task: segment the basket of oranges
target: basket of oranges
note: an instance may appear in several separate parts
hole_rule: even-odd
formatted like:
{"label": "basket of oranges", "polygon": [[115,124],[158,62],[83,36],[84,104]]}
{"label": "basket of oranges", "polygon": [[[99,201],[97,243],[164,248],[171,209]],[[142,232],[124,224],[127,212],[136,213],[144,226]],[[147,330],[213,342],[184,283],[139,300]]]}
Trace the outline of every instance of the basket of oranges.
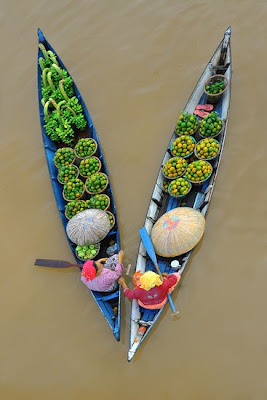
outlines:
{"label": "basket of oranges", "polygon": [[164,165],[162,171],[165,178],[169,179],[173,179],[177,178],[181,176],[185,173],[187,167],[187,163],[185,159],[182,157],[177,156],[169,159]]}
{"label": "basket of oranges", "polygon": [[182,198],[186,196],[190,191],[192,187],[192,185],[190,181],[187,178],[183,177],[179,177],[179,178],[172,180],[169,184],[168,188],[168,192],[170,195],[171,196],[177,198]]}

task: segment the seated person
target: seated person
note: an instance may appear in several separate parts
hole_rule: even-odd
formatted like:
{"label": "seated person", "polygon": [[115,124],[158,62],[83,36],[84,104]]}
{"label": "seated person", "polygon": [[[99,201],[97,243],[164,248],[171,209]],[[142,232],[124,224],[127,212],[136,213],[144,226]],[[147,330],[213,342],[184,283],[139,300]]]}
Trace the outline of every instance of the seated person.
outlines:
{"label": "seated person", "polygon": [[[110,292],[118,288],[118,278],[121,276],[124,269],[123,265],[124,253],[121,249],[118,255],[118,261],[115,267],[114,266],[112,270],[108,264],[108,258],[102,258],[96,261],[90,260],[86,261],[83,266],[81,273],[81,280],[90,290],[102,292]],[[102,264],[107,262],[107,268]]]}
{"label": "seated person", "polygon": [[143,307],[149,309],[160,309],[166,304],[167,300],[167,293],[172,291],[179,281],[181,277],[179,273],[173,273],[169,275],[166,273],[161,274],[164,278],[162,281],[159,275],[151,271],[148,271],[141,275],[139,279],[140,283],[138,285],[135,289],[131,290],[127,286],[123,277],[120,277],[118,281],[122,287],[125,295],[130,300],[134,299],[138,299],[138,304]]}

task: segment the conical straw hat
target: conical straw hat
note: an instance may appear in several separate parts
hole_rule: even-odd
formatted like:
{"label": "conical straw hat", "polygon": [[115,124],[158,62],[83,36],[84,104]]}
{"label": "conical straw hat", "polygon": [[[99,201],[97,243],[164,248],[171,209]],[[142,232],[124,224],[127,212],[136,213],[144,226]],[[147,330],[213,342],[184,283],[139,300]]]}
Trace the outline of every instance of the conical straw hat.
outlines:
{"label": "conical straw hat", "polygon": [[110,224],[108,216],[103,210],[97,209],[88,209],[77,214],[72,218],[71,218],[67,224],[66,231],[68,237],[74,244],[81,245],[94,244],[99,242],[106,237],[110,229]]}
{"label": "conical straw hat", "polygon": [[200,212],[192,208],[186,207],[178,207],[162,215],[152,228],[151,235],[151,239],[157,254],[164,257],[174,257],[185,253],[194,248],[201,238],[204,232],[205,224],[205,218]]}

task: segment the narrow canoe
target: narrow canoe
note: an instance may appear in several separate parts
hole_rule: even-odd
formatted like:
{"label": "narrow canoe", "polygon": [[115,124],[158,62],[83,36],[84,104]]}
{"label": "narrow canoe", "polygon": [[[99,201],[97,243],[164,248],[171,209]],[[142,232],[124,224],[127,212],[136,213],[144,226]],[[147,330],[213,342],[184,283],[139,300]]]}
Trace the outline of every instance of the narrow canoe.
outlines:
{"label": "narrow canoe", "polygon": [[[65,207],[67,203],[63,197],[63,186],[57,179],[58,170],[55,166],[53,160],[55,153],[59,147],[65,147],[66,145],[54,142],[50,138],[46,133],[44,115],[44,101],[42,101],[42,69],[39,60],[45,57],[41,49],[43,45],[47,52],[52,52],[56,57],[57,62],[60,68],[64,69],[70,78],[71,76],[58,55],[49,43],[40,29],[38,29],[38,89],[39,107],[41,128],[44,147],[52,185],[59,213],[61,218],[65,233],[68,220],[65,215]],[[109,177],[109,183],[105,192],[109,197],[110,201],[109,211],[115,216],[115,224],[106,237],[100,242],[100,250],[96,258],[107,257],[106,249],[111,245],[117,245],[117,251],[120,251],[120,238],[118,224],[118,220],[113,193],[106,163],[104,159],[97,133],[89,113],[82,97],[75,83],[73,81],[74,90],[74,94],[77,98],[79,103],[82,107],[84,116],[88,125],[83,132],[79,131],[75,132],[75,139],[72,147],[76,144],[79,138],[84,137],[89,137],[95,140],[98,147],[96,155],[100,160],[102,165],[101,170]],[[121,340],[120,339],[121,303],[121,294],[119,289],[111,293],[106,293],[90,291],[93,297],[108,323],[117,341]],[[70,241],[66,235],[69,244],[76,262],[82,266],[83,262],[77,257],[75,249],[76,245]],[[86,192],[85,200],[91,196]],[[83,181],[83,178],[79,176]]]}
{"label": "narrow canoe", "polygon": [[[223,128],[220,134],[216,139],[220,144],[220,152],[217,158],[210,161],[213,168],[210,178],[202,184],[194,185],[188,195],[181,199],[175,198],[166,193],[163,185],[164,177],[162,173],[162,168],[166,161],[172,157],[171,148],[172,143],[177,137],[175,128],[162,161],[161,166],[151,198],[144,224],[149,236],[154,225],[159,218],[168,211],[178,207],[190,207],[198,210],[205,216],[207,212],[212,195],[224,145],[227,128],[228,114],[230,103],[231,75],[231,47],[230,43],[231,33],[231,29],[229,26],[222,39],[203,72],[183,111],[193,114],[198,104],[204,104],[208,102],[204,89],[205,82],[212,76],[216,74],[222,74],[228,79],[228,86],[219,100],[214,105],[213,111],[217,112],[223,123]],[[161,315],[163,308],[159,310],[148,310],[140,307],[136,300],[132,300],[131,309],[128,362],[133,358],[136,352],[147,337]],[[170,265],[174,259],[178,260],[180,264],[180,275],[184,272],[189,259],[193,250],[191,250],[186,253],[174,258],[157,257],[159,267],[162,273],[164,272],[171,273],[172,269]],[[139,246],[135,270],[143,273],[148,270],[155,270],[152,261],[150,260],[142,241]],[[201,139],[198,130],[194,136],[197,142]]]}

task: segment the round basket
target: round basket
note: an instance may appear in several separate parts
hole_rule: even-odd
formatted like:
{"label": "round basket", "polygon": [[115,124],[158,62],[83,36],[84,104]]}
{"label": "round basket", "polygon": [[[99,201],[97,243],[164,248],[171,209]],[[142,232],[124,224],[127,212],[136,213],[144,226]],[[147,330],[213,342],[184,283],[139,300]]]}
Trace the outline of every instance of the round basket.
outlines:
{"label": "round basket", "polygon": [[[191,153],[187,155],[183,155],[183,156],[178,154],[174,154],[173,151],[173,143],[174,143],[176,139],[172,142],[170,150],[173,156],[176,157],[176,156],[181,157],[185,159],[189,157],[194,153],[194,148]],[[196,139],[190,135],[182,135],[178,137],[182,138],[180,137],[185,136],[188,138],[189,136],[193,141],[195,145],[196,143]]]}
{"label": "round basket", "polygon": [[100,243],[97,243],[97,245],[98,245],[96,254],[92,257],[90,258],[84,259],[78,256],[78,253],[75,249],[75,254],[77,258],[78,259],[83,262],[85,263],[86,261],[90,260],[95,259],[98,254],[99,254],[100,248]]}
{"label": "round basket", "polygon": [[222,120],[222,127],[220,131],[219,131],[214,135],[206,136],[201,134],[200,131],[198,132],[200,137],[205,138],[214,138],[218,136],[223,132],[224,128],[224,123]]}
{"label": "round basket", "polygon": [[176,126],[175,128],[175,132],[177,136],[184,136],[182,135],[189,136],[193,136],[197,131],[199,127],[199,123],[200,123],[198,118],[196,116],[197,122],[197,126],[195,130],[193,130],[195,131],[189,134],[191,135],[185,135],[185,134],[184,132],[180,133],[177,131]]}
{"label": "round basket", "polygon": [[[67,164],[65,165],[71,165],[75,162],[75,158],[76,158],[74,150],[70,147],[64,147],[65,150],[66,149],[71,150],[71,153],[73,153],[73,158],[72,162],[70,162]],[[63,149],[63,148],[59,148],[61,149],[58,149],[55,153],[53,160],[54,165],[59,169],[62,167],[64,166],[62,165],[58,166],[55,161],[54,159],[56,154],[58,150]]]}
{"label": "round basket", "polygon": [[[106,199],[107,197],[108,203],[108,204],[105,209],[103,209],[103,211],[107,211],[110,206],[110,197],[107,195],[103,193],[100,193],[102,197],[103,195]],[[87,206],[88,203],[86,202],[89,202],[94,196],[92,196],[89,200],[85,201],[86,205]],[[97,207],[93,208],[95,207],[88,207],[86,208],[91,209],[98,209]],[[100,208],[101,209],[102,211],[102,208]]]}
{"label": "round basket", "polygon": [[[68,202],[65,207],[65,213],[64,213],[66,218],[69,220],[73,217],[69,217],[67,214],[67,208],[71,201],[68,201]],[[84,203],[84,209],[86,209],[85,206],[85,201],[83,200],[76,200],[78,202],[83,203]],[[82,210],[80,211],[79,211],[73,215],[73,216],[77,214],[79,212],[84,211]],[[72,200],[72,201],[76,201],[74,200]]]}
{"label": "round basket", "polygon": [[85,192],[85,187],[83,183],[83,192],[78,196],[74,199],[67,199],[66,194],[65,196],[64,187],[62,193],[62,194],[65,201],[70,202],[68,201],[78,200],[82,198]]}
{"label": "round basket", "polygon": [[[69,165],[69,166],[73,167],[77,172],[75,177],[74,175],[71,177],[75,179],[78,178],[79,174],[79,170],[77,166],[73,164]],[[59,167],[57,177],[58,182],[64,185],[66,182],[67,184],[67,181],[63,182],[59,179],[59,175],[60,169]]]}
{"label": "round basket", "polygon": [[191,190],[192,189],[192,185],[190,181],[186,178],[184,178],[189,184],[189,189],[186,194],[178,195],[172,194],[170,191],[171,182],[168,187],[168,192],[171,197],[178,198],[182,198],[188,195],[188,194]]}
{"label": "round basket", "polygon": [[[194,153],[196,157],[200,160],[207,161],[213,160],[218,157],[218,156],[220,152],[220,143],[216,140],[214,138],[214,140],[219,146],[219,148],[217,154],[215,156],[208,158],[204,158],[200,157],[197,153],[197,149],[196,148],[197,146],[194,149]],[[200,144],[204,140],[206,139],[204,139],[200,140],[197,144],[197,145]]]}
{"label": "round basket", "polygon": [[107,211],[105,212],[109,215],[107,216],[112,216],[113,218],[113,222],[110,226],[110,230],[114,227],[115,223],[115,217],[113,213],[109,211]]}
{"label": "round basket", "polygon": [[[99,164],[99,167],[97,171],[93,173],[99,172],[102,166],[101,160],[98,157],[94,156],[86,156],[88,157],[84,157],[83,160],[85,160],[91,158],[91,159],[93,158],[97,160],[98,160]],[[80,169],[80,165],[79,167],[79,172],[82,177],[86,178],[92,175],[93,174],[86,175],[82,174]]]}
{"label": "round basket", "polygon": [[105,176],[107,180],[105,187],[101,189],[101,190],[97,192],[93,192],[89,191],[89,189],[87,187],[87,182],[89,178],[90,180],[90,177],[86,179],[85,185],[85,189],[87,193],[93,195],[103,193],[106,189],[109,183],[109,181],[108,177],[105,173],[101,172],[96,173],[99,174],[100,174]]}
{"label": "round basket", "polygon": [[[212,76],[204,83],[204,91],[207,97],[207,100],[212,104],[216,103],[220,98],[223,94],[227,88],[229,84],[229,82],[225,75],[217,74]],[[206,90],[206,86],[209,84],[213,84],[223,79],[224,79],[224,89],[220,93],[212,94],[208,93]]]}
{"label": "round basket", "polygon": [[205,161],[207,163],[211,166],[211,171],[208,176],[204,179],[200,181],[195,181],[186,177],[186,180],[187,178],[189,182],[195,185],[201,185],[207,180],[208,180],[213,172],[213,168],[209,162],[205,160],[201,160],[201,161]]}
{"label": "round basket", "polygon": [[[171,158],[167,161],[166,162],[162,168],[162,173],[165,178],[169,180],[177,179],[178,178],[184,175],[186,171],[187,165],[187,163],[185,159],[183,158],[185,157],[176,156],[172,158]],[[186,166],[184,170],[181,174],[174,177],[169,177],[164,174],[163,169],[164,171],[164,166],[169,162],[171,162],[169,161],[177,158],[182,159],[183,159],[186,164]]]}
{"label": "round basket", "polygon": [[96,152],[98,148],[98,145],[95,139],[91,138],[82,138],[85,139],[90,139],[95,145],[95,150],[90,154],[84,155],[86,156],[81,156],[77,154],[77,150],[76,147],[78,143],[76,145],[74,148],[74,152],[77,159],[83,159],[90,156],[93,156]]}

